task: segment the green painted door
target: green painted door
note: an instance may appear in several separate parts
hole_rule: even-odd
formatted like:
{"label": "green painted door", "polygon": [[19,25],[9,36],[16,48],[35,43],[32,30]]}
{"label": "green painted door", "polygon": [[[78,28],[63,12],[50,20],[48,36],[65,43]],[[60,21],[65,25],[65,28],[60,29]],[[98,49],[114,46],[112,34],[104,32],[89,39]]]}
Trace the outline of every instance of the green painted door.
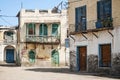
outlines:
{"label": "green painted door", "polygon": [[29,59],[31,63],[34,63],[35,61],[35,52],[31,50],[29,53]]}
{"label": "green painted door", "polygon": [[52,65],[54,66],[58,66],[59,64],[59,52],[57,50],[53,50],[52,53]]}

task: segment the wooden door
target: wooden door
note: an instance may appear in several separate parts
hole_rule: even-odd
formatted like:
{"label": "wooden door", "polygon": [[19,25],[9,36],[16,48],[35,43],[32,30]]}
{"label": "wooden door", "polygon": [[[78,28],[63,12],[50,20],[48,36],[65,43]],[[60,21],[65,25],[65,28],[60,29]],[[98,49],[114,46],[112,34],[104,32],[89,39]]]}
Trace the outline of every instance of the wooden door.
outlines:
{"label": "wooden door", "polygon": [[111,45],[109,44],[104,44],[106,45],[101,45],[101,67],[110,67],[111,65]]}
{"label": "wooden door", "polygon": [[80,71],[85,71],[86,69],[86,59],[87,55],[86,57],[87,51],[86,46],[82,47],[80,47],[79,50],[79,56],[80,60],[79,58],[80,62],[79,60],[80,64],[79,62],[80,66]]}
{"label": "wooden door", "polygon": [[6,62],[9,63],[14,63],[14,49],[7,49],[6,52]]}

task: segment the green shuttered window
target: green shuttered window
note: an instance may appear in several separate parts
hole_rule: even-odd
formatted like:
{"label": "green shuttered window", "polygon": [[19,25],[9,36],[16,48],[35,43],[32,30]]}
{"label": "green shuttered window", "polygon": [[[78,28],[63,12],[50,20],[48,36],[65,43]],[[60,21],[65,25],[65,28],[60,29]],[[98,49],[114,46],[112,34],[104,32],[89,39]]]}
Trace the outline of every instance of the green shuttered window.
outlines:
{"label": "green shuttered window", "polygon": [[52,24],[52,36],[54,36],[58,35],[58,24]]}
{"label": "green shuttered window", "polygon": [[48,28],[46,24],[41,24],[40,27],[40,33],[38,34],[43,35],[48,35]]}
{"label": "green shuttered window", "polygon": [[35,35],[35,24],[34,23],[30,23],[28,24],[27,25],[27,31],[28,35]]}

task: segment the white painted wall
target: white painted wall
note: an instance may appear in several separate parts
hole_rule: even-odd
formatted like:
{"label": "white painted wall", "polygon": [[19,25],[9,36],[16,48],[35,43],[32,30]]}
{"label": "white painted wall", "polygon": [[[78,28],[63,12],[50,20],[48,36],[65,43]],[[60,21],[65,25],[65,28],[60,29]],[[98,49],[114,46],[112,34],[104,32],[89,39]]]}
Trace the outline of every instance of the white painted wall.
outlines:
{"label": "white painted wall", "polygon": [[[1,27],[0,34],[0,60],[2,63],[5,59],[5,48],[8,46],[13,46],[15,49],[16,51],[16,43],[13,44],[9,43],[4,43],[4,32],[7,31],[14,31],[15,33],[13,36],[13,40],[17,42],[17,32],[14,28],[14,30],[11,30],[11,27]],[[16,52],[15,50],[14,60],[16,60]]]}

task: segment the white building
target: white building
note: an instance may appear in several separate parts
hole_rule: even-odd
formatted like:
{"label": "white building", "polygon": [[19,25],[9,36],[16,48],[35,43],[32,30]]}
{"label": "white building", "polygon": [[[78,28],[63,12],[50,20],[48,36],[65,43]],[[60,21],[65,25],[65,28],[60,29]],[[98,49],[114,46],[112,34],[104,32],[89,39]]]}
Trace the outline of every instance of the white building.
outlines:
{"label": "white building", "polygon": [[65,64],[69,61],[67,60],[66,59],[65,40],[65,39],[67,36],[67,30],[68,26],[67,19],[67,10],[63,10],[60,12],[52,12],[52,10],[36,10],[38,9],[32,10],[23,9],[18,13],[19,23],[19,48],[21,59],[21,64],[24,66],[42,66],[46,67],[51,66],[65,66]]}
{"label": "white building", "polygon": [[7,64],[12,63],[16,63],[16,59],[17,53],[16,55],[17,51],[17,48],[16,50],[17,46],[17,27],[9,27],[1,26],[0,29],[0,64]]}

